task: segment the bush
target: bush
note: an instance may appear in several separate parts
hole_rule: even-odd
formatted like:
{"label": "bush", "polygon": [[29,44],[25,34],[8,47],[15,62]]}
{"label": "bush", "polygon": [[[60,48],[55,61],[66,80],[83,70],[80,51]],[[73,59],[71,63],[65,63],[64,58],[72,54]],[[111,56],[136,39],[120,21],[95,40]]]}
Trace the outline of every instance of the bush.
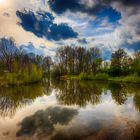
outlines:
{"label": "bush", "polygon": [[80,72],[79,79],[84,80],[93,80],[94,79],[94,75],[91,73],[86,73],[82,72],[81,74]]}
{"label": "bush", "polygon": [[123,80],[124,82],[135,83],[140,83],[140,77],[139,76],[135,74],[136,75],[130,75],[124,78]]}
{"label": "bush", "polygon": [[16,72],[8,73],[6,75],[6,79],[5,79],[7,84],[12,85],[17,85],[25,83],[31,83],[39,81],[43,78],[43,72],[42,68],[39,68],[35,65],[31,65],[30,71],[29,73],[29,69],[26,67],[25,69],[19,70],[15,73]]}
{"label": "bush", "polygon": [[17,83],[18,83],[18,75],[15,73],[8,73],[6,76],[6,80],[8,84],[13,85]]}
{"label": "bush", "polygon": [[95,79],[98,80],[108,80],[109,78],[108,74],[102,73],[98,73],[97,75],[96,73]]}
{"label": "bush", "polygon": [[27,82],[36,82],[42,79],[43,75],[43,71],[42,68],[36,68],[38,67],[34,64],[32,64],[31,67],[31,71],[29,75],[28,74],[29,80],[28,78],[29,81]]}

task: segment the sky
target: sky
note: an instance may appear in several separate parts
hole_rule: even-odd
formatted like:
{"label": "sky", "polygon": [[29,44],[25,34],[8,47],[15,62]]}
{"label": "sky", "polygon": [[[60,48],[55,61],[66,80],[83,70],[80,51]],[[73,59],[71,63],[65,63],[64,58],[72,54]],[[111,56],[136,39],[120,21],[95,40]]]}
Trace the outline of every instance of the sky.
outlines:
{"label": "sky", "polygon": [[107,60],[111,58],[111,53],[115,51],[119,48],[122,48],[129,53],[128,54],[132,56],[135,51],[140,48],[140,0],[23,0],[0,0],[0,38],[5,37],[9,38],[12,37],[15,41],[17,45],[24,48],[29,52],[33,52],[38,54],[45,55],[54,56],[57,48],[63,46],[67,45],[76,46],[81,46],[87,48],[93,47],[97,47],[101,50],[103,58]]}

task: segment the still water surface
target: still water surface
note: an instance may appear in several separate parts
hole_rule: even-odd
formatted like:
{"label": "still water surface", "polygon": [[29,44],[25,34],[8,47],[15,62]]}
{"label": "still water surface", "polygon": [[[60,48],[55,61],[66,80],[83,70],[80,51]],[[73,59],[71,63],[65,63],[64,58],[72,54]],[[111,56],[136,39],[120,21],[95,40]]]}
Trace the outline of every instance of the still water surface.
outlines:
{"label": "still water surface", "polygon": [[0,88],[0,140],[140,140],[140,85],[111,83],[80,81],[53,81],[44,84],[40,84],[10,88]]}

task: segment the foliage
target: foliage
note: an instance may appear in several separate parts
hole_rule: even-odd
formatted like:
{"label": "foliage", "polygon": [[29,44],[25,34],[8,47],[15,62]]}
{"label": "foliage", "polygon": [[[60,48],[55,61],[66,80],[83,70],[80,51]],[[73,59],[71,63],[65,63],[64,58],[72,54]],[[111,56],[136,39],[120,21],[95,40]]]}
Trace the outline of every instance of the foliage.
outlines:
{"label": "foliage", "polygon": [[57,66],[53,67],[53,70],[51,72],[51,76],[53,79],[57,79],[60,78],[61,74],[60,68]]}
{"label": "foliage", "polygon": [[84,80],[108,80],[109,76],[107,74],[103,73],[99,73],[95,75],[92,73],[80,73],[79,78],[79,79]]}
{"label": "foliage", "polygon": [[140,78],[137,74],[132,74],[132,75],[117,77],[109,77],[110,82],[111,81],[118,82],[133,83],[140,83]]}
{"label": "foliage", "polygon": [[66,75],[71,74],[69,75],[79,74],[83,72],[87,72],[89,73],[91,72],[95,74],[100,70],[100,68],[102,60],[100,50],[97,48],[93,48],[87,49],[83,47],[77,47],[63,46],[65,47],[58,48],[56,54],[56,64],[59,68],[61,72],[61,74]]}
{"label": "foliage", "polygon": [[130,76],[126,76],[123,80],[123,82],[134,83],[140,83],[140,77],[137,75],[128,75]]}
{"label": "foliage", "polygon": [[95,79],[98,80],[108,80],[109,78],[108,74],[102,73],[98,73],[97,75],[96,73]]}
{"label": "foliage", "polygon": [[94,75],[91,73],[86,73],[82,72],[81,74],[80,72],[79,79],[84,80],[93,80],[94,79]]}
{"label": "foliage", "polygon": [[28,83],[36,82],[41,80],[43,76],[43,72],[41,68],[37,68],[36,65],[32,65],[31,68],[31,72],[30,74],[27,68],[26,68],[21,72],[20,70],[18,73],[12,72],[14,73],[7,73],[6,75],[6,79],[5,79],[7,84],[10,85],[17,85],[21,84]]}
{"label": "foliage", "polygon": [[38,55],[25,53],[23,50],[18,49],[18,48],[14,42],[14,40],[13,39],[9,39],[3,38],[1,39],[0,40],[0,65],[1,63],[0,72],[1,76],[0,77],[1,85],[17,85],[27,83],[31,83],[36,82],[41,80],[46,72],[47,70],[47,73],[50,73],[50,66],[52,65],[52,61],[50,57],[43,57]]}
{"label": "foliage", "polygon": [[113,53],[112,56],[110,69],[109,74],[114,77],[117,76],[125,75],[129,74],[129,70],[131,63],[131,59],[128,57],[126,52],[122,49],[119,49]]}
{"label": "foliage", "polygon": [[[31,54],[26,53],[22,50],[17,47],[14,41],[11,37],[10,39],[2,38],[0,41],[0,85],[15,85],[40,81],[46,74],[49,78],[50,73],[53,78],[61,79],[65,79],[98,80],[108,80],[120,82],[129,82],[140,83],[140,50],[136,51],[134,56],[132,59],[123,49],[119,49],[112,53],[112,57],[109,63],[101,58],[101,51],[97,48],[93,47],[89,49],[82,47],[78,47],[64,46],[57,49],[55,59],[55,64],[49,56],[45,57],[37,55],[31,53]],[[53,68],[50,67],[53,66]]]}
{"label": "foliage", "polygon": [[135,55],[133,62],[133,66],[134,72],[138,74],[140,77],[140,50],[139,50],[135,53],[134,57]]}
{"label": "foliage", "polygon": [[139,50],[135,53],[134,58],[131,58],[123,49],[119,49],[113,53],[112,52],[112,57],[110,61],[110,63],[108,63],[104,60],[102,60],[100,51],[98,48],[94,48],[86,49],[82,47],[76,47],[74,48],[69,46],[66,46],[59,48],[56,53],[56,64],[54,65],[53,74],[53,78],[60,77],[63,79],[71,79],[92,80],[109,80],[119,82],[138,82],[139,84],[140,68],[140,50]]}

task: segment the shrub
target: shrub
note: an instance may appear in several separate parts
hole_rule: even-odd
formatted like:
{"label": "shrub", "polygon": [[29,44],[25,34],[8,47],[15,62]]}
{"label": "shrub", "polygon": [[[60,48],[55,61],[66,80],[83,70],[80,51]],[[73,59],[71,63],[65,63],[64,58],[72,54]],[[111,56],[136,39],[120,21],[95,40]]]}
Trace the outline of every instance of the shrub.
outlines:
{"label": "shrub", "polygon": [[13,85],[18,83],[18,75],[15,73],[8,73],[6,76],[6,80],[8,84]]}
{"label": "shrub", "polygon": [[36,82],[40,80],[41,78],[42,80],[43,74],[43,70],[40,68],[36,68],[38,67],[34,64],[31,65],[31,71],[29,76],[28,74],[29,80],[28,82]]}
{"label": "shrub", "polygon": [[36,65],[32,64],[34,65],[31,65],[30,72],[29,74],[29,69],[27,67],[21,70],[19,70],[15,73],[16,72],[8,73],[6,75],[6,83],[10,85],[16,85],[26,83],[30,83],[40,81],[43,77],[43,71],[41,67],[39,69]]}
{"label": "shrub", "polygon": [[133,83],[131,82],[136,83],[140,83],[140,77],[139,76],[135,74],[136,75],[130,75],[124,78],[123,80],[124,82],[128,82]]}
{"label": "shrub", "polygon": [[108,74],[102,73],[98,73],[97,75],[96,73],[95,79],[98,80],[108,80],[109,78]]}
{"label": "shrub", "polygon": [[116,77],[121,76],[122,71],[121,68],[113,67],[111,67],[108,71],[109,76]]}
{"label": "shrub", "polygon": [[86,73],[82,72],[81,74],[80,72],[79,79],[84,80],[93,80],[94,79],[94,75],[91,73]]}

